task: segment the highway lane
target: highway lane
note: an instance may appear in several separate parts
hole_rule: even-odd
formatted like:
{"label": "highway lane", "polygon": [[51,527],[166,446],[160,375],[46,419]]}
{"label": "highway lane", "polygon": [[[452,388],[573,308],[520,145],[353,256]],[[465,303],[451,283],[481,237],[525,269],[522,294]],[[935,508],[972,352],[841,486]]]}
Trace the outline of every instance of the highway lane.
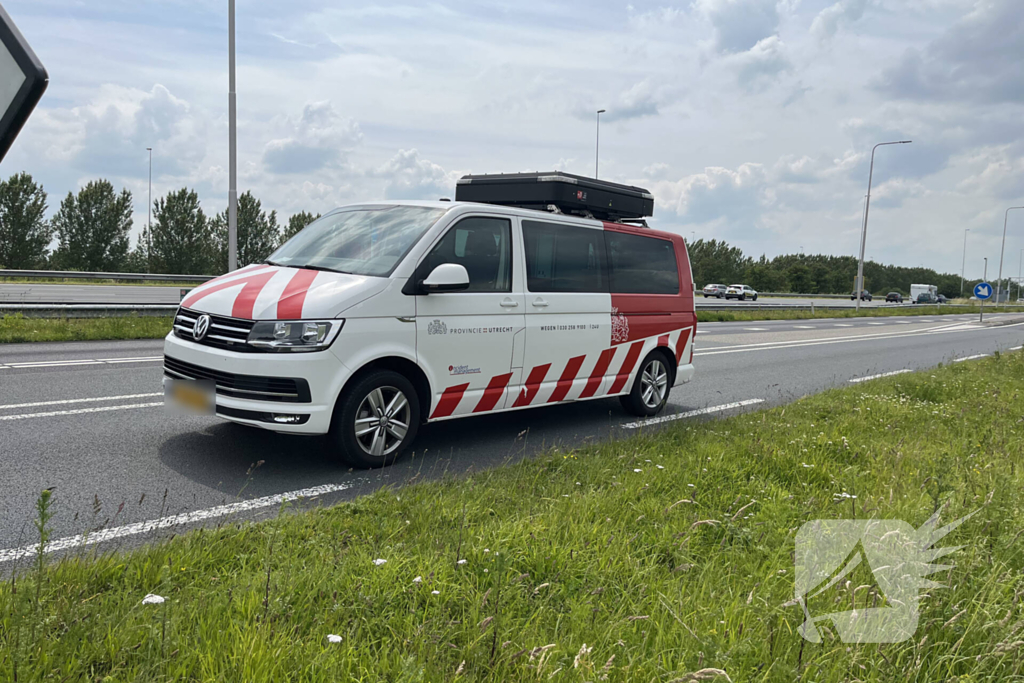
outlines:
{"label": "highway lane", "polygon": [[[180,287],[125,285],[43,284],[16,284],[0,283],[0,303],[107,303],[130,304],[175,304],[180,302]],[[851,307],[856,303],[848,298],[784,297],[759,297],[758,302],[706,298],[697,294],[697,306],[704,304],[718,306],[755,306],[759,303],[766,304],[784,304],[808,306],[812,304]],[[885,306],[883,297],[870,302],[861,302],[864,307]]]}
{"label": "highway lane", "polygon": [[[55,488],[54,538],[68,537],[97,528],[119,528],[125,535],[103,546],[107,549],[151,537],[130,524],[185,515],[166,524],[221,523],[228,519],[218,507],[251,500],[250,509],[232,510],[238,517],[255,518],[277,513],[275,495],[327,484],[337,490],[319,491],[317,502],[331,503],[418,478],[490,467],[556,445],[570,447],[613,436],[635,434],[638,426],[613,399],[455,421],[422,428],[414,455],[385,470],[349,472],[333,460],[325,437],[288,437],[226,423],[215,418],[169,414],[160,402],[161,341],[7,345],[0,348],[0,470],[6,495],[0,498],[0,569],[29,543],[33,503],[41,488]],[[978,326],[973,316],[938,316],[928,319],[855,320],[851,328],[830,320],[700,324],[694,381],[673,391],[666,421],[701,418],[693,412],[710,408],[713,416],[775,404],[875,374],[930,367],[945,361],[1019,347],[1024,339],[1024,325]],[[665,419],[641,427],[654,428]]]}

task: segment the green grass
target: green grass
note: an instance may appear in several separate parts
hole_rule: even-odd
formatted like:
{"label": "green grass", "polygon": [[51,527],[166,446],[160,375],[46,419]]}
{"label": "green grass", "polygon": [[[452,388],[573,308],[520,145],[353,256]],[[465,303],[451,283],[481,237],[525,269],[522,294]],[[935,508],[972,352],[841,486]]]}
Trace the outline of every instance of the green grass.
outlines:
{"label": "green grass", "polygon": [[[768,309],[741,308],[735,311],[705,311],[697,308],[697,322],[715,322],[777,320],[802,320],[830,318],[881,317],[938,315],[949,314],[978,314],[978,307],[969,308],[942,306],[916,306],[901,308],[877,308],[873,307],[863,308],[858,312],[854,309],[830,309],[816,308],[813,314],[810,310],[802,311],[775,311]],[[997,313],[1024,313],[1024,307],[985,306],[985,315]]]}
{"label": "green grass", "polygon": [[[515,465],[379,492],[349,504],[183,536],[128,553],[66,559],[0,584],[0,678],[11,679],[16,662],[21,680],[156,681],[725,681],[704,669],[721,669],[734,681],[1008,681],[1024,677],[1023,473],[1017,471],[1024,453],[1024,354],[1015,353],[825,392],[787,406],[719,421],[676,423],[660,432],[567,452],[556,451]],[[822,645],[800,639],[801,608],[792,604],[794,535],[807,520],[856,516],[902,519],[917,527],[940,508],[944,522],[981,510],[940,545],[965,547],[946,559],[956,567],[933,576],[941,585],[922,598],[919,630],[911,641],[886,645],[845,645],[827,631]],[[859,580],[819,598],[846,607]],[[164,605],[142,605],[148,592],[168,598]]]}
{"label": "green grass", "polygon": [[172,327],[172,317],[125,316],[121,317],[68,319],[49,319],[25,317],[20,314],[2,316],[0,320],[0,343],[44,342],[103,340],[155,339],[164,337]]}

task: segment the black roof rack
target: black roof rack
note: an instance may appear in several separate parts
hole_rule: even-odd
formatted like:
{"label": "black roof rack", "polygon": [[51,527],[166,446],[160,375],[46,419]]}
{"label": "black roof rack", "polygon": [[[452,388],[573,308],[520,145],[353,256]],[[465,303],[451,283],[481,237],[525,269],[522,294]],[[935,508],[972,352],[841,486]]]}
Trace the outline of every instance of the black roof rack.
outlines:
{"label": "black roof rack", "polygon": [[561,213],[610,221],[639,221],[654,214],[654,196],[646,189],[556,171],[530,173],[467,175],[458,180],[455,200],[493,204]]}

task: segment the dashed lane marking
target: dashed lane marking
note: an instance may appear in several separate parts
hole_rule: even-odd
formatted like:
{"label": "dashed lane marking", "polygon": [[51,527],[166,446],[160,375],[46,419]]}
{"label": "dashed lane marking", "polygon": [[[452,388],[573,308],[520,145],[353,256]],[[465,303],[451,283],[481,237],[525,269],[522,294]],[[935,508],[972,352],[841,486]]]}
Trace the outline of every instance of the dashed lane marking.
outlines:
{"label": "dashed lane marking", "polygon": [[715,413],[756,404],[763,403],[765,399],[749,399],[741,401],[695,410],[665,416],[646,419],[621,425],[624,429],[635,429],[677,420]]}
{"label": "dashed lane marking", "polygon": [[0,404],[0,410],[8,410],[40,407],[45,406],[75,404],[81,403],[139,399],[140,398],[151,398],[164,395],[159,393],[150,393],[126,395],[102,397],[71,399],[15,404]]}
{"label": "dashed lane marking", "polygon": [[135,404],[86,408],[68,410],[9,415],[0,415],[0,421],[6,421],[36,418],[62,416],[115,411],[145,408],[160,406],[165,404],[161,401],[155,402]]}
{"label": "dashed lane marking", "polygon": [[[356,482],[344,484],[327,484],[249,500],[131,524],[63,538],[46,543],[44,551],[49,553],[97,544],[103,542],[189,524],[278,505],[290,501],[313,498],[326,494],[344,491],[362,482]],[[24,547],[0,550],[0,563],[16,560],[35,555],[39,549],[38,544]]]}
{"label": "dashed lane marking", "polygon": [[7,363],[0,363],[0,370],[7,369],[29,369],[53,367],[65,367],[89,365],[99,365],[129,363],[159,362],[163,360],[163,356],[154,356],[152,357],[110,358],[96,359],[86,359],[55,361],[42,361]]}
{"label": "dashed lane marking", "polygon": [[961,362],[978,359],[984,358],[989,356],[991,354],[977,354],[969,356],[958,358],[953,359],[953,362]]}
{"label": "dashed lane marking", "polygon": [[858,383],[880,378],[888,377],[911,372],[911,369],[902,369],[895,371],[889,372],[858,378],[850,379],[849,382],[854,383]]}

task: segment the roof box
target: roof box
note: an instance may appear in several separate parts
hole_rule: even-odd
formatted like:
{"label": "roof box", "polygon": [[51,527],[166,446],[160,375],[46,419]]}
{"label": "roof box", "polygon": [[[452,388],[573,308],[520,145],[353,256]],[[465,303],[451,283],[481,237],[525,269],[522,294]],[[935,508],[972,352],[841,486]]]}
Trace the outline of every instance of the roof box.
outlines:
{"label": "roof box", "polygon": [[478,175],[464,175],[457,183],[456,200],[492,204],[547,211],[556,209],[562,213],[612,221],[637,220],[654,215],[654,197],[645,189],[571,174],[554,172]]}

